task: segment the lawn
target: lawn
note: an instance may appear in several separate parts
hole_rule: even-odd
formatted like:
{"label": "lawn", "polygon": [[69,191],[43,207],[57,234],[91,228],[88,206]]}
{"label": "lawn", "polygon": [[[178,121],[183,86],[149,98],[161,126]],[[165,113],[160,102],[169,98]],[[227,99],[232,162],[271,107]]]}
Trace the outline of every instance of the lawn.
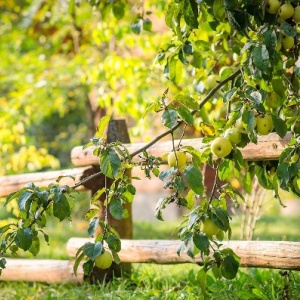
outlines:
{"label": "lawn", "polygon": [[[77,285],[65,284],[19,283],[0,282],[0,299],[6,300],[63,299],[165,299],[204,299],[196,277],[198,267],[192,264],[166,265],[144,264],[133,264],[131,279],[116,279],[108,285],[98,284],[91,285],[87,283]],[[233,299],[300,299],[300,273],[266,269],[242,268],[239,273],[237,278],[232,281],[222,280],[217,281],[210,275],[208,279],[212,293],[209,299],[216,299],[220,300]],[[279,217],[275,215],[268,215],[259,220],[254,238],[262,240],[283,240],[300,241],[300,235],[298,229],[300,225],[299,217]],[[47,257],[64,259],[68,257],[64,245],[71,236],[86,236],[86,222],[75,220],[72,225],[67,222],[55,223],[47,231],[52,238],[50,247],[43,247],[39,258]],[[176,222],[160,222],[142,222],[134,224],[134,239],[176,239]],[[235,218],[233,222],[233,238],[238,240],[240,227],[239,219]]]}

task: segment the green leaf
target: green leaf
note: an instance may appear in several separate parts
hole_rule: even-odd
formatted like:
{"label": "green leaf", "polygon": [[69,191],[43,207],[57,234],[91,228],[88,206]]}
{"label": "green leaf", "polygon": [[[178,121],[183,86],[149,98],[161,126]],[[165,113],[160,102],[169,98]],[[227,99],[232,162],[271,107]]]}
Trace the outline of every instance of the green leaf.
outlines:
{"label": "green leaf", "polygon": [[213,4],[213,13],[215,17],[218,21],[222,21],[223,20],[225,16],[225,12],[224,1],[222,0],[215,0]]}
{"label": "green leaf", "polygon": [[62,194],[60,198],[56,201],[53,202],[53,215],[61,221],[69,217],[71,213],[71,210],[69,202],[64,194]]}
{"label": "green leaf", "polygon": [[200,171],[194,166],[187,166],[184,170],[183,174],[187,181],[190,187],[196,194],[200,195],[204,192],[203,177]]}
{"label": "green leaf", "polygon": [[291,177],[290,179],[289,168],[289,164],[287,163],[280,163],[277,168],[276,172],[279,182],[280,187],[285,190],[288,190],[288,188],[287,186],[290,181]]}
{"label": "green leaf", "polygon": [[132,32],[135,34],[139,35],[141,32],[143,27],[143,23],[142,19],[138,19],[132,23],[131,28]]}
{"label": "green leaf", "polygon": [[205,269],[203,268],[201,268],[197,273],[196,278],[198,283],[199,283],[201,290],[205,297],[205,298],[208,297],[207,284],[207,274]]}
{"label": "green leaf", "polygon": [[199,16],[198,10],[198,6],[195,0],[184,0],[184,8],[182,12],[183,12],[183,16],[186,23],[186,24],[192,28],[198,28],[198,14]]}
{"label": "green leaf", "polygon": [[101,152],[100,161],[100,168],[104,175],[110,178],[115,178],[121,166],[121,161],[119,157],[113,149],[107,149],[109,150],[104,150]]}
{"label": "green leaf", "polygon": [[20,210],[27,211],[28,211],[30,205],[28,205],[28,201],[31,197],[34,194],[30,191],[27,191],[23,192],[20,196],[18,200],[18,205]]}
{"label": "green leaf", "polygon": [[39,236],[35,236],[32,240],[32,244],[30,248],[29,247],[29,252],[33,254],[35,257],[40,251],[40,241],[38,237]]}
{"label": "green leaf", "polygon": [[164,221],[162,215],[162,210],[167,207],[165,206],[170,203],[171,199],[172,198],[168,196],[166,197],[162,197],[158,200],[155,210],[154,214],[157,219],[163,221]]}
{"label": "green leaf", "polygon": [[119,20],[123,18],[125,13],[125,4],[121,1],[117,1],[113,3],[112,11],[115,17]]}
{"label": "green leaf", "polygon": [[0,258],[0,269],[4,269],[6,266],[6,259],[4,258]]}
{"label": "green leaf", "polygon": [[281,119],[278,115],[274,114],[272,114],[272,119],[274,126],[275,130],[282,139],[286,134],[288,130],[287,126],[285,121]]}
{"label": "green leaf", "polygon": [[162,124],[168,128],[172,128],[173,127],[177,124],[178,118],[177,112],[175,110],[171,109],[166,109],[162,115]]}
{"label": "green leaf", "polygon": [[237,89],[238,88],[234,88],[232,89],[228,90],[230,91],[225,92],[223,98],[223,102],[225,103],[229,102],[236,93]]}
{"label": "green leaf", "polygon": [[207,251],[209,247],[209,240],[207,236],[205,234],[201,233],[195,233],[193,236],[193,241],[196,247],[202,252],[207,252]]}
{"label": "green leaf", "polygon": [[174,97],[174,101],[177,101],[182,104],[186,106],[190,109],[195,110],[199,109],[199,106],[196,100],[195,100],[191,97],[187,95],[182,94],[178,94]]}
{"label": "green leaf", "polygon": [[233,169],[233,161],[229,159],[225,159],[219,166],[218,171],[218,176],[221,181],[223,181],[227,180],[230,174],[232,173]]}
{"label": "green leaf", "polygon": [[123,218],[124,216],[124,208],[123,208],[121,200],[118,198],[112,198],[111,203],[110,201],[109,209],[111,214],[115,219],[119,220]]}
{"label": "green leaf", "polygon": [[96,217],[94,218],[90,221],[88,229],[88,233],[90,237],[94,237],[94,234],[99,225],[99,219],[100,218]]}
{"label": "green leaf", "polygon": [[182,65],[175,55],[170,55],[168,58],[168,62],[166,67],[165,73],[168,79],[172,81],[174,84],[178,84],[181,78],[182,74]]}
{"label": "green leaf", "polygon": [[260,70],[265,74],[271,78],[272,70],[269,58],[269,54],[267,49],[265,45],[263,45],[255,47],[251,54],[255,67]]}
{"label": "green leaf", "polygon": [[81,255],[77,257],[74,263],[73,267],[73,271],[76,277],[77,275],[77,271],[80,263],[85,256],[83,253]]}
{"label": "green leaf", "polygon": [[152,23],[150,19],[149,18],[145,18],[144,20],[143,18],[143,30],[151,32],[152,28]]}
{"label": "green leaf", "polygon": [[266,189],[272,189],[272,185],[271,182],[270,182],[265,169],[264,167],[259,165],[255,165],[255,173],[257,177],[260,184],[261,185]]}
{"label": "green leaf", "polygon": [[237,274],[239,267],[239,262],[235,260],[235,259],[233,256],[229,255],[224,258],[224,259],[221,266],[221,270],[223,277],[230,280],[235,278]]}
{"label": "green leaf", "polygon": [[273,77],[272,82],[272,87],[275,93],[279,95],[282,98],[284,98],[286,93],[286,88],[284,84],[284,80],[283,82],[282,77]]}
{"label": "green leaf", "polygon": [[253,111],[251,110],[245,110],[242,115],[242,121],[245,125],[246,129],[249,129],[247,130],[252,131],[254,129],[255,121],[255,116]]}
{"label": "green leaf", "polygon": [[15,243],[17,246],[25,251],[29,250],[32,244],[32,233],[30,229],[31,228],[19,228],[17,231],[17,233],[15,239]]}
{"label": "green leaf", "polygon": [[83,265],[83,269],[84,275],[89,276],[91,273],[93,269],[94,263],[94,261],[93,260],[90,260],[86,261]]}
{"label": "green leaf", "polygon": [[211,214],[211,218],[213,221],[221,230],[226,231],[228,230],[230,226],[229,221],[228,214],[222,209],[218,207],[214,207],[213,209],[214,213]]}
{"label": "green leaf", "polygon": [[70,0],[68,7],[68,11],[70,15],[74,15],[75,13],[75,0]]}
{"label": "green leaf", "polygon": [[192,125],[193,123],[193,116],[189,110],[190,109],[188,109],[184,107],[180,106],[178,107],[177,108],[177,112],[180,117],[183,121],[189,125]]}
{"label": "green leaf", "polygon": [[106,240],[107,243],[109,248],[114,251],[119,252],[121,249],[121,241],[119,237],[115,235],[109,235]]}
{"label": "green leaf", "polygon": [[96,260],[94,259],[101,254],[103,249],[103,244],[101,242],[91,243],[93,242],[89,242],[83,245],[82,251],[86,256],[92,260]]}

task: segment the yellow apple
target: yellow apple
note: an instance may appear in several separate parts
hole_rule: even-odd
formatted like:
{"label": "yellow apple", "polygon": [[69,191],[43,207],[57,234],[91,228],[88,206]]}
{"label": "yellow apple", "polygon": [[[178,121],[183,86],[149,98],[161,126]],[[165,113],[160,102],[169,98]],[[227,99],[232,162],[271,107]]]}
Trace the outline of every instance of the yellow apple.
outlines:
{"label": "yellow apple", "polygon": [[233,127],[228,129],[227,129],[224,134],[224,137],[228,139],[231,143],[232,144],[238,144],[241,140],[241,133],[238,128]]}
{"label": "yellow apple", "polygon": [[266,7],[266,11],[271,14],[276,14],[278,11],[281,5],[281,2],[278,0],[267,0]]}
{"label": "yellow apple", "polygon": [[110,252],[106,251],[105,252],[101,254],[95,258],[95,263],[96,267],[103,269],[106,269],[110,267],[113,261],[113,258]]}
{"label": "yellow apple", "polygon": [[212,142],[210,147],[211,151],[216,157],[221,158],[225,157],[230,154],[230,153],[232,150],[232,145],[230,141],[224,137],[216,137]]}
{"label": "yellow apple", "polygon": [[[174,151],[173,151],[169,153],[168,158],[168,165],[171,167],[178,167],[179,170],[183,169],[186,165],[187,161],[187,157],[185,153],[182,151],[176,151],[176,156]],[[178,166],[177,163],[176,158],[177,157],[178,162]]]}
{"label": "yellow apple", "polygon": [[256,129],[258,134],[261,135],[266,135],[270,133],[273,129],[274,127],[273,123],[272,118],[270,115],[266,114],[264,116],[260,116],[256,117],[257,123]]}
{"label": "yellow apple", "polygon": [[210,75],[207,77],[206,86],[207,89],[211,89],[215,87],[218,83],[219,80],[220,82],[220,76],[215,74],[211,74],[213,75]]}
{"label": "yellow apple", "polygon": [[285,20],[288,19],[293,16],[294,12],[294,8],[290,3],[286,3],[284,4],[280,7],[278,11],[278,15],[281,20]]}
{"label": "yellow apple", "polygon": [[296,23],[300,23],[300,6],[298,5],[294,10],[293,19]]}
{"label": "yellow apple", "polygon": [[294,38],[292,36],[282,35],[282,38],[281,39],[283,48],[287,50],[293,47],[294,45]]}
{"label": "yellow apple", "polygon": [[220,229],[217,226],[211,219],[207,218],[202,224],[201,222],[200,230],[206,234],[207,235],[214,235],[218,233]]}

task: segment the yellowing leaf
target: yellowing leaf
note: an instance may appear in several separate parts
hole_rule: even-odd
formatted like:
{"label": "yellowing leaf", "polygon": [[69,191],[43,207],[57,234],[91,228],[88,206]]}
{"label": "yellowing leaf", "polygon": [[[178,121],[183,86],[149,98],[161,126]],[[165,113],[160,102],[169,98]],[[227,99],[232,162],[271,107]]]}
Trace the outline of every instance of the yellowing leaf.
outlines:
{"label": "yellowing leaf", "polygon": [[201,130],[205,136],[214,136],[215,134],[215,130],[213,126],[208,124],[204,122],[201,122],[200,125]]}

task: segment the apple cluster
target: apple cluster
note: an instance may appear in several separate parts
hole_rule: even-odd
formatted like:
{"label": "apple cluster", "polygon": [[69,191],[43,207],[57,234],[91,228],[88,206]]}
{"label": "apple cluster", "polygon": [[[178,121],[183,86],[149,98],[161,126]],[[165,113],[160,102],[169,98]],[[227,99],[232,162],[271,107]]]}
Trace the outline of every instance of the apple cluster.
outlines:
{"label": "apple cluster", "polygon": [[[235,126],[227,129],[222,136],[215,138],[212,142],[210,148],[212,153],[218,158],[222,158],[227,156],[231,153],[233,146],[238,145],[241,141],[241,134],[243,133],[247,134],[248,130],[246,125],[240,117],[236,122]],[[265,115],[260,115],[256,116],[255,121],[254,127],[258,135],[266,135],[270,133],[274,128],[272,117],[268,114],[263,114]]]}
{"label": "apple cluster", "polygon": [[[270,14],[277,15],[277,19],[278,23],[289,22],[290,20],[296,23],[300,23],[300,7],[299,3],[295,8],[291,3],[286,3],[282,4],[281,1],[277,0],[267,0],[266,7],[266,11]],[[280,51],[281,47],[282,47],[287,50],[291,49],[294,45],[294,37],[283,34],[281,34],[281,39],[278,41],[276,49],[278,51]]]}

